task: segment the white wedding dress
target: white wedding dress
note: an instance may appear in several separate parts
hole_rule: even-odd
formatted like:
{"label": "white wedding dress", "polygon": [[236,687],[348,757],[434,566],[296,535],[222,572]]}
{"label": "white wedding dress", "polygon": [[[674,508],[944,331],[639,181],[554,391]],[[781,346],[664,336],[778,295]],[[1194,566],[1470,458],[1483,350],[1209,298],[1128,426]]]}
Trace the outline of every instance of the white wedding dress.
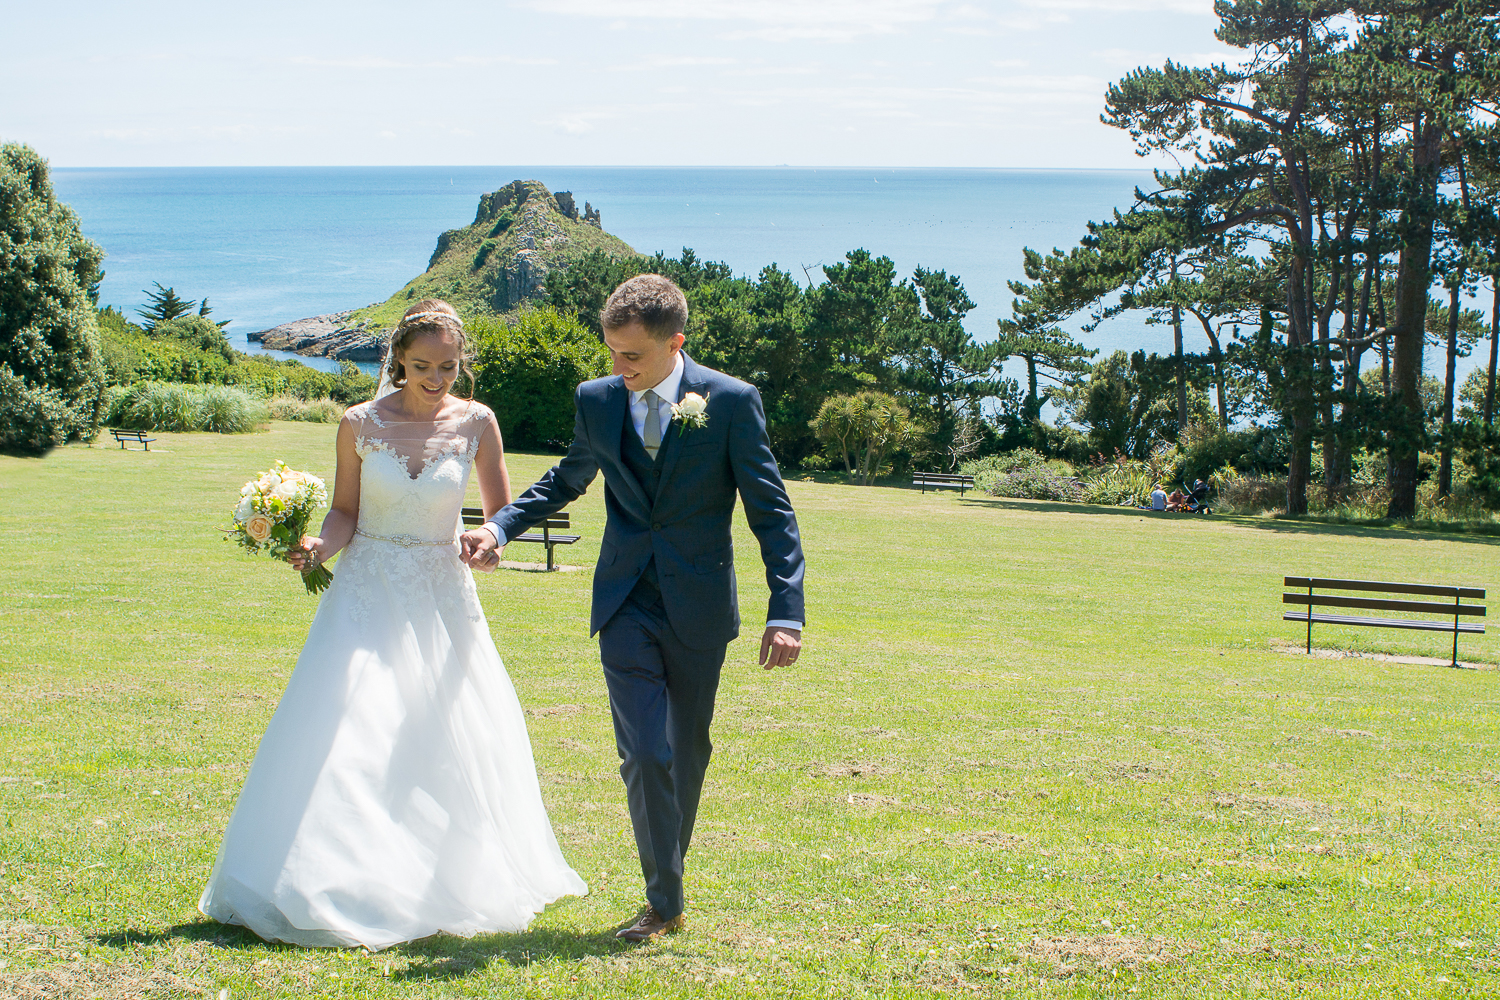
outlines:
{"label": "white wedding dress", "polygon": [[217,921],[246,926],[263,938],[303,945],[383,947],[442,931],[457,935],[520,930],[553,899],[589,890],[562,857],[542,801],[522,710],[489,632],[470,571],[459,562],[455,540],[472,461],[490,411],[474,403],[456,420],[414,423],[383,420],[371,402],[351,409],[361,466],[358,532],[339,558],[285,692],[260,744],[199,907]]}

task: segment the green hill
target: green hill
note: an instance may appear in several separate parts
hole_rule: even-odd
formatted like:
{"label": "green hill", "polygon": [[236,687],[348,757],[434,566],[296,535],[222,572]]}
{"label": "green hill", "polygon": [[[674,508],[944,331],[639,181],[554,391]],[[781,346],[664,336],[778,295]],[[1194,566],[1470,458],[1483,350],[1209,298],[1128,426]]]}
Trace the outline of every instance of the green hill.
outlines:
{"label": "green hill", "polygon": [[613,255],[635,255],[635,251],[623,241],[603,231],[598,212],[587,206],[581,215],[570,192],[553,193],[537,180],[518,180],[481,197],[473,224],[441,233],[427,269],[384,302],[352,311],[345,326],[360,326],[372,334],[393,328],[410,304],[425,297],[441,298],[453,304],[465,318],[511,312],[525,300],[541,297],[547,275],[598,249]]}

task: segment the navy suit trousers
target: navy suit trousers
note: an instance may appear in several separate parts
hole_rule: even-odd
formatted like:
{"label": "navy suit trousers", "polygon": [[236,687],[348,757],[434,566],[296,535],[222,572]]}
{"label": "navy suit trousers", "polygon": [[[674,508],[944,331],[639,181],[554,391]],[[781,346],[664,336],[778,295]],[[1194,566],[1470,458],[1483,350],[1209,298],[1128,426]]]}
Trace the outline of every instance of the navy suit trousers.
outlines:
{"label": "navy suit trousers", "polygon": [[670,919],[683,911],[683,861],[691,838],[712,746],[709,734],[715,696],[728,644],[705,650],[685,647],[670,626],[659,590],[643,577],[599,633],[600,650],[631,819],[645,881],[647,900],[663,918]]}

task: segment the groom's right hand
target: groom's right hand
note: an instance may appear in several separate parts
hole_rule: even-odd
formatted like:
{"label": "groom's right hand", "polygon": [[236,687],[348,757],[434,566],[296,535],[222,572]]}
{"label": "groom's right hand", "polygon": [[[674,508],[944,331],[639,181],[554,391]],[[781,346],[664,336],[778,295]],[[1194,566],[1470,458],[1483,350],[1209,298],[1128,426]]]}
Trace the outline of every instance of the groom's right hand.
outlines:
{"label": "groom's right hand", "polygon": [[462,562],[473,570],[491,572],[498,567],[500,560],[500,548],[495,537],[490,530],[481,527],[461,534],[459,540],[461,548],[460,557]]}

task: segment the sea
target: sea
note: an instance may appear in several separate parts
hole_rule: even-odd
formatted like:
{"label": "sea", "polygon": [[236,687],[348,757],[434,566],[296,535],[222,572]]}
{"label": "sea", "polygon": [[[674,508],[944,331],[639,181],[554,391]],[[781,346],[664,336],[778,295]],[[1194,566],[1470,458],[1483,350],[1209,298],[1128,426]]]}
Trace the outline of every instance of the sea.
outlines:
{"label": "sea", "polygon": [[[959,276],[975,306],[965,326],[980,342],[995,337],[997,320],[1010,316],[1010,281],[1024,280],[1022,249],[1069,249],[1086,233],[1086,224],[1132,206],[1137,188],[1152,186],[1150,171],[758,167],[754,168],[521,166],[433,167],[57,168],[51,173],[57,195],[78,213],[84,233],[106,250],[100,301],[133,315],[157,282],[192,300],[207,299],[235,347],[259,351],[245,336],[291,320],[381,302],[426,268],[439,232],[472,223],[479,196],[516,179],[535,179],[601,211],[603,227],[642,253],[692,251],[749,276],[774,263],[804,284],[822,281],[820,268],[859,248],[890,257],[903,277],[919,266]],[[1078,337],[1100,351],[1172,351],[1171,329],[1128,313]],[[1206,350],[1206,337],[1188,327],[1187,350]],[[304,363],[332,369],[333,362],[299,357]],[[1427,370],[1439,372],[1434,354]]]}

